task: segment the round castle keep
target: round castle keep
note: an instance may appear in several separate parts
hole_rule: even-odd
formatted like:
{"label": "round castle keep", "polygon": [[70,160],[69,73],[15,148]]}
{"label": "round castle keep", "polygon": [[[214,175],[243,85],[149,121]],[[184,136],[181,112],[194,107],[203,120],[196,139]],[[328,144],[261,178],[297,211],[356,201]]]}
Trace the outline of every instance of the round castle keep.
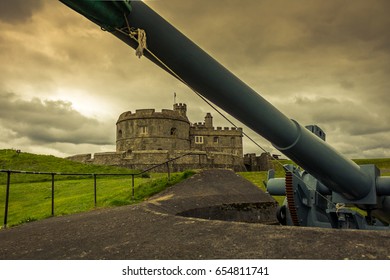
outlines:
{"label": "round castle keep", "polygon": [[[90,154],[75,155],[68,158],[79,162],[128,167],[126,168],[144,170],[173,159],[178,158],[169,164],[172,171],[182,171],[188,169],[211,168],[230,168],[237,171],[247,170],[244,165],[253,170],[257,170],[253,164],[256,157],[245,157],[245,165],[244,164],[242,136],[242,128],[214,127],[212,114],[207,113],[203,122],[191,123],[187,117],[187,105],[182,103],[173,104],[173,110],[163,109],[160,113],[152,109],[143,109],[137,110],[133,113],[129,111],[121,114],[116,124],[116,152],[110,152]],[[165,165],[153,170],[163,172],[167,170]]]}
{"label": "round castle keep", "polygon": [[143,150],[190,150],[190,137],[189,135],[190,123],[186,115],[186,104],[174,104],[173,110],[164,109],[160,112],[157,112],[153,109],[144,109],[138,110],[134,113],[129,111],[121,114],[116,124],[117,129],[116,142],[116,152],[127,152]]}

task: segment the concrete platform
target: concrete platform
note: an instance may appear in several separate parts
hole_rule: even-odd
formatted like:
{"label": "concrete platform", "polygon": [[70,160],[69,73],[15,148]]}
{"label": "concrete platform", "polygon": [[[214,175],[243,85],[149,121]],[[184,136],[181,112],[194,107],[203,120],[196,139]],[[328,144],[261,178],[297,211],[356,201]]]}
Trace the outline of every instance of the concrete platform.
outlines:
{"label": "concrete platform", "polygon": [[149,209],[160,213],[213,220],[218,220],[272,224],[277,224],[276,213],[277,202],[269,195],[263,192],[256,186],[247,180],[229,170],[224,170],[205,170],[201,173],[190,178],[184,182],[164,191],[150,199],[145,205]]}

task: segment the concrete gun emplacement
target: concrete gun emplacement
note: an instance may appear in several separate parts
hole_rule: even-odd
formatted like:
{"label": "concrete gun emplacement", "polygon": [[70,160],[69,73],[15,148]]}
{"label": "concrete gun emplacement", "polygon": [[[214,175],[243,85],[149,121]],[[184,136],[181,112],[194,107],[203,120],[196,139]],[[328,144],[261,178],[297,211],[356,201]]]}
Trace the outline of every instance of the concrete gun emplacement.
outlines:
{"label": "concrete gun emplacement", "polygon": [[[378,168],[372,164],[359,166],[336,151],[321,138],[322,132],[317,126],[311,126],[311,131],[294,120],[288,118],[252,89],[195,44],[142,1],[126,1],[59,0],[75,11],[83,15],[133,48],[137,50],[138,55],[143,55],[201,95],[218,106],[272,143],[277,149],[299,166],[285,165],[286,178],[274,178],[274,171],[269,171],[267,189],[270,194],[286,196],[284,205],[279,208],[277,215],[280,223],[288,225],[367,229],[390,229],[390,177],[381,176]],[[355,206],[365,211],[366,216],[348,207]]]}

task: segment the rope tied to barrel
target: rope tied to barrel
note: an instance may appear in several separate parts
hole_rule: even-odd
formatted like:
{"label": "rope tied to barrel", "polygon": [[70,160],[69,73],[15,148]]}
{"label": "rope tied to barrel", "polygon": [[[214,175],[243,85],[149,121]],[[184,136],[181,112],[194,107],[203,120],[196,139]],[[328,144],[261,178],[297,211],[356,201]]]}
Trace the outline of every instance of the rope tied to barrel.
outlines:
{"label": "rope tied to barrel", "polygon": [[146,39],[147,41],[146,32],[142,29],[137,29],[137,40],[139,45],[138,46],[136,50],[136,55],[139,59],[140,58],[143,56],[143,50],[147,48]]}
{"label": "rope tied to barrel", "polygon": [[117,31],[119,31],[128,35],[129,35],[129,37],[138,42],[138,46],[136,49],[136,56],[140,59],[143,55],[144,49],[147,49],[147,38],[145,30],[138,28],[130,27],[126,14],[124,16],[126,23],[126,25],[125,30],[127,27],[127,33],[122,30],[117,28]]}

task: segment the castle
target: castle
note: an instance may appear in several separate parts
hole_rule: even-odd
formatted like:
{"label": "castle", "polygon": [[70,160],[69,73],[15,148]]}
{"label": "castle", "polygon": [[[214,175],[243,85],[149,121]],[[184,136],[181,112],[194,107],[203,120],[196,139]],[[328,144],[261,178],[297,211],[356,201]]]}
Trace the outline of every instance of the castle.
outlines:
{"label": "castle", "polygon": [[[98,164],[120,166],[132,169],[144,170],[153,166],[181,156],[186,155],[170,163],[172,170],[177,171],[198,168],[229,168],[237,171],[256,170],[256,157],[252,154],[243,156],[242,128],[214,127],[212,114],[207,113],[203,122],[192,123],[188,120],[186,104],[178,103],[173,105],[173,110],[163,109],[160,113],[152,109],[141,109],[134,112],[129,111],[121,114],[116,124],[116,152],[88,154],[77,155],[67,158],[75,161]],[[162,171],[166,166],[161,166]]]}

